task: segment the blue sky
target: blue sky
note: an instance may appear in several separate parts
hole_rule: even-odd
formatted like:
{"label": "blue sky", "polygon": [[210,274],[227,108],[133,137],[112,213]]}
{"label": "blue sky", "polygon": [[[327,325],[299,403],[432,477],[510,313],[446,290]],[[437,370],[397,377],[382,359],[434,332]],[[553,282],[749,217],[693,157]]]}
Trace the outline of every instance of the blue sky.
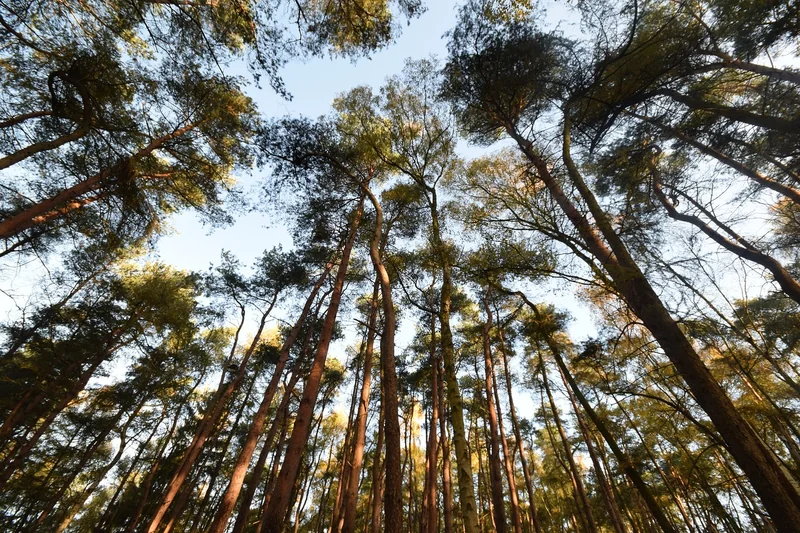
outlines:
{"label": "blue sky", "polygon": [[[249,87],[248,94],[257,102],[260,112],[267,118],[286,115],[315,117],[328,113],[336,96],[362,84],[378,88],[386,78],[400,72],[406,60],[436,56],[443,60],[447,57],[445,32],[455,25],[458,2],[453,0],[428,0],[428,11],[408,25],[403,24],[402,32],[395,42],[370,57],[357,60],[322,58],[291,62],[282,69],[281,75],[292,97],[290,101],[277,96],[266,83],[263,88]],[[158,259],[182,269],[204,271],[213,263],[218,264],[221,250],[231,251],[245,265],[250,265],[264,250],[280,244],[291,248],[291,238],[279,220],[272,220],[265,214],[256,212],[238,216],[235,224],[229,227],[214,230],[203,225],[195,214],[187,212],[171,219],[172,234],[163,237],[158,244]],[[549,298],[570,311],[577,320],[572,323],[571,333],[580,338],[593,331],[589,313],[573,297],[572,291],[570,287]],[[569,15],[561,2],[553,2],[542,25],[553,27],[557,24],[567,33],[578,31],[576,25],[565,21]],[[238,176],[241,187],[247,191],[255,188],[260,181],[261,171],[254,170],[252,174]],[[413,332],[408,328],[398,334],[399,343],[409,340]]]}

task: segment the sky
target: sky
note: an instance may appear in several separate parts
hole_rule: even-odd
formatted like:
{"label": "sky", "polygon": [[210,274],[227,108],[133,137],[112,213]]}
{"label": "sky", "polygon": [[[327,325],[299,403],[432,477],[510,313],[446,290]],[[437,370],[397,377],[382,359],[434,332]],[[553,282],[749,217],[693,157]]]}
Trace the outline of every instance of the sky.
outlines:
{"label": "sky", "polygon": [[[251,84],[247,91],[257,104],[262,115],[267,118],[289,115],[315,117],[328,113],[335,97],[361,84],[379,88],[388,77],[401,72],[407,60],[435,57],[446,60],[446,31],[455,25],[458,2],[451,0],[430,0],[423,15],[402,26],[402,32],[394,43],[366,58],[356,60],[321,58],[291,62],[282,69],[281,75],[292,98],[288,100],[278,96],[266,83],[261,89]],[[171,220],[172,233],[160,239],[157,249],[157,258],[178,268],[204,272],[213,263],[218,263],[222,249],[232,252],[244,265],[250,265],[264,250],[280,244],[285,248],[291,248],[291,238],[280,220],[273,220],[263,213],[255,212],[237,216],[236,224],[216,230],[204,225],[194,213],[186,212]],[[553,296],[562,308],[568,309],[575,319],[570,327],[570,333],[580,340],[595,331],[588,310],[576,301],[570,290],[559,290]],[[569,15],[561,3],[553,3],[545,12],[544,26],[553,27],[557,24],[566,33],[577,31],[575,23],[567,22]],[[238,177],[240,187],[258,200],[258,184],[265,171],[254,170],[250,175],[243,174]],[[410,326],[398,331],[398,344],[402,347],[414,334]],[[343,345],[331,351],[340,358]]]}

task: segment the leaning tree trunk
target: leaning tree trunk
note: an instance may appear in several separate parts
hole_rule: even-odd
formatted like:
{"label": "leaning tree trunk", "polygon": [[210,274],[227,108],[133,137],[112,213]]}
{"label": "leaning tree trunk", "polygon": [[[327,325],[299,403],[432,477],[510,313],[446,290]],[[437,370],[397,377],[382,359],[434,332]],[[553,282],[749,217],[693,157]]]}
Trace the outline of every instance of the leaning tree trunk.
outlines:
{"label": "leaning tree trunk", "polygon": [[223,496],[219,507],[209,530],[210,533],[224,533],[236,503],[249,465],[271,404],[289,358],[289,354],[297,339],[319,291],[333,266],[329,264],[314,286],[302,310],[300,315],[287,336],[281,348],[273,374],[251,423],[249,430],[232,472],[229,484]]}
{"label": "leaning tree trunk", "polygon": [[800,495],[773,455],[735,406],[699,356],[692,345],[666,308],[632,257],[571,159],[570,146],[569,119],[565,117],[563,156],[571,180],[588,207],[594,223],[581,214],[550,171],[550,166],[533,148],[532,143],[523,137],[511,125],[506,129],[532,164],[553,198],[574,226],[594,257],[598,259],[613,280],[616,287],[632,310],[642,321],[688,385],[697,402],[706,412],[725,441],[732,456],[753,485],[778,529],[782,531],[794,531],[800,522]]}
{"label": "leaning tree trunk", "polygon": [[505,501],[503,491],[502,472],[498,431],[498,422],[496,408],[493,395],[494,389],[492,356],[489,335],[493,325],[492,316],[487,294],[483,299],[487,317],[482,329],[482,342],[484,361],[485,387],[487,411],[487,417],[489,425],[489,463],[490,485],[494,516],[495,530],[499,533],[506,533]]}
{"label": "leaning tree trunk", "polygon": [[309,435],[313,412],[319,390],[330,343],[333,337],[336,318],[343,291],[351,253],[363,210],[364,198],[362,194],[344,247],[334,287],[309,376],[305,386],[284,460],[268,506],[262,519],[263,531],[267,533],[280,533],[283,521],[290,503],[292,488],[295,484],[297,477],[303,450]]}
{"label": "leaning tree trunk", "polygon": [[268,316],[277,299],[278,293],[276,292],[268,308],[262,315],[258,328],[250,345],[244,355],[233,378],[226,384],[222,383],[218,389],[196,430],[193,440],[186,452],[177,470],[173,475],[159,506],[147,529],[147,533],[154,533],[159,529],[163,519],[185,482],[195,462],[199,456],[204,446],[223,414],[223,410],[234,392],[239,386],[244,378],[247,365],[258,344]]}
{"label": "leaning tree trunk", "polygon": [[570,443],[553,397],[545,364],[541,352],[539,355],[539,364],[542,375],[542,380],[550,405],[554,420],[562,442],[566,459],[568,463],[570,474],[573,479],[579,505],[579,510],[585,518],[586,528],[589,533],[597,533],[596,525],[589,500],[579,471],[575,462]]}

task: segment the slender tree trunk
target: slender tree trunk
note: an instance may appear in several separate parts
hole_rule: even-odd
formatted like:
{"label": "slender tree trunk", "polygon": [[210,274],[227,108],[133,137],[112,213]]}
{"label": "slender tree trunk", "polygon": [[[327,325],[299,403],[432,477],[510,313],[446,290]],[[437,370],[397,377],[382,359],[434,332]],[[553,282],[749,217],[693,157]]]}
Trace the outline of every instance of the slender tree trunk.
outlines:
{"label": "slender tree trunk", "polygon": [[498,426],[502,448],[503,460],[508,482],[513,524],[514,524],[515,533],[522,533],[522,520],[519,503],[512,453],[509,447],[504,427],[501,405],[494,368],[492,365],[493,392],[494,400],[497,408]]}
{"label": "slender tree trunk", "polygon": [[88,499],[97,488],[111,469],[116,465],[123,456],[125,451],[128,437],[127,433],[130,426],[138,415],[145,403],[147,396],[139,404],[123,426],[119,432],[120,443],[117,452],[111,460],[102,468],[100,472],[94,475],[95,479],[83,490],[57,528],[55,533],[62,533],[69,525]]}
{"label": "slender tree trunk", "polygon": [[439,427],[442,447],[442,496],[443,506],[444,528],[445,533],[454,533],[453,514],[453,502],[451,472],[451,465],[449,439],[446,422],[447,418],[444,403],[445,399],[443,383],[442,377],[443,371],[438,360],[434,362],[439,378],[438,382],[439,396],[439,409],[442,414]]}
{"label": "slender tree trunk", "polygon": [[255,533],[261,533],[263,526],[263,517],[268,507],[274,488],[278,476],[286,440],[289,435],[289,417],[285,416],[282,421],[280,436],[274,453],[271,468],[264,489],[264,495],[260,511],[258,515],[258,520],[255,529]]}
{"label": "slender tree trunk", "polygon": [[591,435],[582,415],[574,394],[571,389],[564,373],[560,366],[557,365],[563,382],[575,414],[579,429],[582,435],[595,471],[595,474],[606,504],[612,524],[616,533],[625,533],[625,529],[610,485],[604,474],[602,466],[594,449]]}
{"label": "slender tree trunk", "polygon": [[436,533],[438,529],[438,520],[437,461],[438,443],[437,438],[439,415],[439,400],[438,360],[436,356],[436,316],[431,314],[430,335],[431,399],[431,412],[426,452],[426,475],[424,503],[423,525],[422,529],[423,533]]}
{"label": "slender tree trunk", "polygon": [[483,297],[484,307],[487,314],[486,320],[482,328],[482,342],[484,361],[485,389],[486,395],[487,416],[489,427],[489,459],[490,484],[496,532],[506,533],[505,501],[503,491],[502,471],[500,455],[500,447],[498,433],[498,419],[494,397],[493,364],[490,340],[490,332],[493,325],[492,313],[489,305],[488,294]]}
{"label": "slender tree trunk", "polygon": [[539,364],[542,375],[542,380],[551,408],[555,424],[559,433],[569,467],[570,474],[573,478],[577,494],[579,506],[579,511],[584,515],[587,529],[590,533],[597,533],[596,525],[589,500],[579,471],[575,462],[570,443],[567,435],[565,431],[552,394],[546,367],[543,357],[540,352],[539,357]]}
{"label": "slender tree trunk", "polygon": [[465,431],[463,409],[463,402],[459,388],[455,367],[455,353],[450,322],[452,289],[451,267],[445,246],[441,236],[436,193],[434,189],[431,193],[431,227],[433,243],[438,255],[443,277],[440,298],[439,314],[441,343],[450,422],[453,428],[453,442],[455,446],[459,500],[462,512],[465,533],[478,533],[478,524],[472,468],[472,463]]}
{"label": "slender tree trunk", "polygon": [[161,502],[147,528],[147,533],[155,533],[159,529],[163,519],[183,485],[205,444],[217,425],[229,400],[244,378],[248,363],[258,344],[267,319],[278,297],[278,293],[276,292],[268,308],[262,315],[258,328],[250,345],[242,358],[235,375],[227,384],[221,383],[202,418],[194,435],[193,440],[186,452],[177,470],[172,477]]}
{"label": "slender tree trunk", "polygon": [[372,469],[372,508],[369,533],[376,533],[381,532],[381,514],[383,491],[382,473],[383,471],[383,461],[381,461],[381,456],[383,448],[383,430],[382,432],[384,414],[383,403],[381,404],[379,415],[378,433],[377,440],[375,447]]}
{"label": "slender tree trunk", "polygon": [[304,445],[309,435],[311,419],[327,357],[329,345],[333,336],[336,317],[341,299],[350,256],[363,210],[364,197],[362,196],[359,202],[343,252],[328,310],[320,336],[319,342],[308,379],[305,386],[284,460],[276,485],[262,521],[263,526],[262,531],[269,533],[280,533],[282,522],[288,509],[291,490],[296,481]]}
{"label": "slender tree trunk", "polygon": [[289,358],[289,354],[297,339],[321,287],[333,266],[329,263],[314,286],[298,318],[286,338],[280,350],[278,360],[272,376],[253,419],[241,450],[234,466],[229,483],[216,514],[209,531],[211,533],[223,533],[236,504],[245,476],[264,424],[271,404]]}
{"label": "slender tree trunk", "polygon": [[384,409],[385,457],[385,469],[386,473],[384,502],[385,524],[385,533],[402,533],[403,517],[401,458],[401,433],[399,424],[398,385],[395,363],[395,341],[396,319],[389,274],[382,260],[380,246],[383,233],[383,211],[377,199],[367,186],[361,184],[365,194],[369,197],[376,214],[375,228],[370,245],[370,254],[373,266],[380,283],[383,317],[383,330],[380,341],[382,374],[381,385],[383,393],[382,400],[386,404]]}
{"label": "slender tree trunk", "polygon": [[[508,131],[532,163],[554,199],[578,231],[593,255],[600,261],[631,308],[653,335],[667,356],[687,383],[698,403],[706,412],[725,441],[733,457],[748,477],[780,531],[793,531],[800,522],[800,495],[783,471],[777,461],[736,408],[701,359],[690,342],[665,307],[615,231],[572,161],[570,153],[569,121],[567,119],[564,130],[563,156],[570,178],[587,205],[597,226],[593,226],[577,209],[561,188],[544,159],[535,152],[531,143],[509,126]],[[603,242],[602,237],[608,241],[610,248]]]}
{"label": "slender tree trunk", "polygon": [[[232,533],[241,533],[246,526],[250,512],[250,507],[257,488],[261,480],[268,455],[272,448],[273,441],[279,429],[289,415],[288,410],[293,390],[301,376],[301,372],[295,363],[290,380],[286,385],[284,394],[276,411],[276,415],[264,439],[263,445],[242,499]],[[280,444],[275,450],[275,454],[279,454]]]}
{"label": "slender tree trunk", "polygon": [[542,530],[535,501],[535,494],[531,475],[525,453],[525,442],[522,436],[513,400],[511,375],[509,370],[508,357],[505,340],[503,334],[502,328],[498,328],[498,333],[506,386],[506,390],[509,401],[509,411],[511,416],[512,426],[517,445],[529,500],[530,510],[530,517],[535,533],[542,533]]}
{"label": "slender tree trunk", "polygon": [[[621,450],[613,436],[589,403],[572,376],[564,361],[559,347],[548,333],[543,337],[556,363],[582,407],[603,437],[614,455],[617,461],[642,497],[648,509],[653,516],[664,533],[676,533],[674,528],[658,504],[629,456]],[[541,320],[541,316],[536,306],[522,294],[518,293],[533,312],[537,319]]]}
{"label": "slender tree trunk", "polygon": [[104,512],[93,529],[94,533],[99,533],[113,529],[114,521],[118,508],[115,504],[127,486],[127,482],[134,471],[139,465],[141,458],[163,422],[168,415],[165,409],[161,416],[144,442],[138,447],[136,455],[132,459],[130,464],[123,475],[119,479],[117,486],[111,498],[107,504]]}
{"label": "slender tree trunk", "polygon": [[343,533],[353,533],[355,529],[355,524],[357,512],[357,496],[366,440],[366,432],[371,383],[372,362],[374,355],[374,343],[376,335],[376,327],[377,319],[379,282],[376,278],[369,312],[366,347],[364,353],[363,379],[356,418],[354,442],[349,478],[343,504],[344,512],[342,527]]}

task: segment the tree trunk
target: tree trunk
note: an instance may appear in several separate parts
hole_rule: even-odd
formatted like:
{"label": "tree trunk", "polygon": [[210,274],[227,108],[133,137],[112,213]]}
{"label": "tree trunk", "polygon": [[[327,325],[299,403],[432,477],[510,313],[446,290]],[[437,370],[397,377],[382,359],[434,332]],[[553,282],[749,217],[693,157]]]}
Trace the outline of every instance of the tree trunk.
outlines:
{"label": "tree trunk", "polygon": [[287,336],[281,348],[273,374],[265,391],[261,402],[253,418],[247,435],[232,472],[229,484],[224,494],[220,505],[210,528],[210,533],[223,533],[236,504],[249,465],[271,404],[289,358],[289,354],[297,339],[319,291],[333,266],[329,264],[314,286],[308,298],[300,315]]}
{"label": "tree trunk", "polygon": [[396,320],[389,275],[381,257],[380,245],[383,233],[383,211],[377,199],[367,186],[362,183],[362,188],[371,201],[376,214],[375,228],[370,245],[370,257],[380,284],[384,325],[380,342],[382,374],[381,384],[382,390],[382,402],[385,402],[383,430],[385,434],[385,493],[384,497],[385,531],[389,533],[401,533],[403,522],[403,503],[401,461],[401,434],[399,422],[398,391],[398,384],[395,366],[395,340]]}
{"label": "tree trunk", "polygon": [[438,501],[437,480],[437,462],[438,444],[437,437],[439,417],[439,404],[438,359],[436,355],[436,316],[431,314],[430,337],[431,407],[431,412],[426,453],[426,475],[424,503],[423,525],[422,529],[423,533],[436,533],[438,529],[438,512],[437,505]]}
{"label": "tree trunk", "polygon": [[383,466],[381,459],[381,454],[383,447],[383,430],[382,432],[384,414],[383,407],[383,403],[381,403],[379,415],[378,434],[374,454],[372,469],[372,508],[369,533],[376,533],[380,532],[383,488],[382,478]]}
{"label": "tree trunk", "polygon": [[374,355],[374,343],[376,335],[377,311],[379,283],[376,278],[369,312],[366,347],[364,353],[364,363],[362,384],[356,419],[352,458],[349,473],[349,477],[343,503],[344,514],[341,531],[345,533],[353,533],[355,529],[355,524],[357,512],[357,496],[366,440],[366,431],[371,383],[372,362]]}
{"label": "tree trunk", "polygon": [[579,511],[585,518],[585,524],[588,532],[593,533],[597,533],[596,525],[589,500],[579,471],[575,462],[570,443],[567,435],[565,431],[556,405],[551,391],[545,363],[541,353],[539,355],[539,364],[544,388],[548,398],[553,416],[564,449],[565,455],[569,468],[570,475],[573,479],[579,505]]}
{"label": "tree trunk", "polygon": [[434,371],[438,374],[439,404],[439,410],[442,415],[439,422],[440,440],[442,447],[442,500],[443,506],[444,528],[445,533],[453,533],[454,529],[453,524],[453,499],[452,490],[450,449],[449,444],[450,440],[447,430],[445,404],[445,399],[443,381],[442,377],[443,372],[439,360],[434,361],[435,367]]}
{"label": "tree trunk", "polygon": [[502,328],[498,328],[499,344],[502,356],[507,395],[509,400],[509,409],[511,417],[512,426],[520,456],[520,461],[522,468],[528,494],[530,509],[530,517],[535,533],[542,533],[542,530],[535,501],[535,494],[530,471],[528,467],[528,462],[525,456],[525,445],[522,436],[513,400],[511,376],[509,367],[505,341],[502,330]]}
{"label": "tree trunk", "polygon": [[[256,490],[262,477],[268,454],[272,449],[273,441],[278,430],[289,415],[288,411],[292,393],[301,375],[299,369],[295,368],[289,381],[286,385],[284,394],[276,411],[276,415],[264,440],[263,446],[249,480],[239,508],[239,512],[232,533],[241,533],[246,525],[252,501]],[[275,449],[275,455],[280,452],[279,447]]]}
{"label": "tree trunk", "polygon": [[343,252],[330,302],[309,376],[304,389],[282,467],[280,472],[268,506],[262,520],[263,529],[267,533],[279,533],[290,502],[291,488],[295,484],[304,446],[309,435],[311,420],[328,352],[329,345],[333,336],[336,317],[341,299],[351,253],[356,236],[356,232],[363,210],[364,197],[362,196],[358,205]]}
{"label": "tree trunk", "polygon": [[[151,142],[147,146],[87,179],[63,190],[51,198],[42,200],[18,213],[7,218],[0,223],[0,238],[10,238],[25,230],[57,217],[66,214],[74,209],[63,210],[70,202],[76,202],[80,196],[97,191],[104,186],[108,179],[128,169],[133,163],[150,154],[170,140],[177,138],[194,129],[197,125],[189,124]],[[0,160],[0,170],[16,162],[10,155]],[[79,205],[74,208],[82,207]]]}
{"label": "tree trunk", "polygon": [[[733,457],[750,480],[779,530],[792,532],[800,522],[800,496],[775,459],[733,404],[696,352],[688,339],[669,313],[631,256],[582,178],[571,158],[569,139],[569,124],[567,119],[564,130],[563,156],[570,176],[580,195],[586,202],[597,226],[593,226],[576,208],[552,175],[546,161],[534,151],[531,144],[512,128],[507,129],[532,163],[554,199],[578,231],[592,253],[604,266],[627,303],[653,335],[667,356],[687,383],[698,403],[706,412],[725,441]],[[598,227],[611,248],[602,241]]]}
{"label": "tree trunk", "polygon": [[439,226],[438,210],[435,190],[433,191],[431,205],[432,222],[431,227],[434,246],[437,252],[443,277],[441,289],[439,313],[441,345],[450,421],[453,428],[453,441],[456,453],[457,476],[459,491],[459,501],[462,512],[465,533],[478,533],[478,523],[472,469],[472,463],[464,427],[463,402],[459,388],[455,367],[455,353],[450,323],[452,288],[451,269]]}
{"label": "tree trunk", "polygon": [[486,320],[482,328],[482,342],[484,361],[485,389],[486,395],[487,417],[489,425],[489,458],[488,456],[490,479],[490,485],[494,516],[495,530],[499,533],[506,533],[505,501],[503,491],[502,471],[500,455],[500,449],[498,433],[498,421],[494,397],[493,364],[489,334],[493,326],[492,313],[489,305],[488,294],[483,297],[484,307],[487,315]]}

